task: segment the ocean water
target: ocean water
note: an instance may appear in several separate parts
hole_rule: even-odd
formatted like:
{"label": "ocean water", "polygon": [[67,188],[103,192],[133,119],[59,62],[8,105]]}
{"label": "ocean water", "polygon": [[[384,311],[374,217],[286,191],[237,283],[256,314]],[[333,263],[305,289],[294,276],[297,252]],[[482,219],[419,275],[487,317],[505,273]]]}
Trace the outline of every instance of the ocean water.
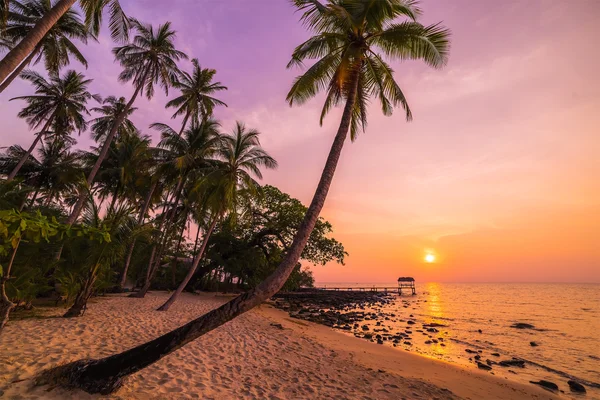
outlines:
{"label": "ocean water", "polygon": [[[410,345],[406,345],[402,339],[395,347],[401,351],[407,350],[431,357],[476,368],[474,353],[466,353],[466,349],[478,351],[483,363],[487,359],[497,362],[515,357],[526,361],[525,368],[493,366],[491,373],[504,378],[526,383],[543,379],[556,383],[563,392],[561,396],[565,398],[582,398],[570,392],[567,382],[571,378],[582,382],[587,388],[587,398],[600,399],[600,284],[461,284],[417,283],[417,295],[394,296],[393,303],[370,310],[388,315],[396,314],[388,320],[379,318],[380,326],[374,320],[362,322],[370,327],[370,333],[385,326],[391,333],[411,331]],[[328,283],[317,283],[317,287],[395,287],[396,283]],[[438,333],[416,332],[424,324],[437,323],[445,326],[436,328]],[[518,329],[510,326],[517,323],[531,324],[534,329]],[[444,340],[426,345],[425,341],[440,337]],[[417,324],[407,325],[407,319],[414,319]],[[393,345],[389,340],[384,345]],[[497,352],[501,356],[491,356]]]}

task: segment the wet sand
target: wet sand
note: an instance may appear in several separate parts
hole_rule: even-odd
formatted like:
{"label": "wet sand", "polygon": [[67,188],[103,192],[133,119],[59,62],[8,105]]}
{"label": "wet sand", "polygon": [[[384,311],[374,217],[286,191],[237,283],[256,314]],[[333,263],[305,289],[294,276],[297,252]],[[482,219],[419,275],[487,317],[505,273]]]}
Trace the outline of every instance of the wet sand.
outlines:
{"label": "wet sand", "polygon": [[[121,390],[109,397],[47,387],[32,387],[32,378],[46,368],[85,357],[96,358],[113,354],[156,337],[223,303],[228,298],[207,294],[197,295],[185,294],[167,313],[154,311],[167,297],[167,293],[155,292],[142,299],[113,296],[95,299],[83,317],[74,319],[51,318],[10,321],[0,336],[0,397],[11,399],[62,399],[66,398],[159,399],[182,398],[225,399],[239,398],[298,399],[332,398],[357,399],[450,399],[454,398],[479,399],[552,399],[558,397],[540,388],[516,383],[472,369],[460,367],[399,350],[359,340],[316,324],[290,319],[286,313],[264,305],[215,330],[129,378]],[[60,316],[65,309],[48,309],[47,316]]]}

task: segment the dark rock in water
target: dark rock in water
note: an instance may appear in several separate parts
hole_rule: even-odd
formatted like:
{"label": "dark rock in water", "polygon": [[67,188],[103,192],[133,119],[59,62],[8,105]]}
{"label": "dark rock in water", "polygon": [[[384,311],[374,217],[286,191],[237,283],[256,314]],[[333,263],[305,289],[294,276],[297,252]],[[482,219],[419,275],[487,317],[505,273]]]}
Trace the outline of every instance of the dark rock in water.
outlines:
{"label": "dark rock in water", "polygon": [[440,346],[444,347],[447,346],[443,343],[441,343]]}
{"label": "dark rock in water", "polygon": [[477,332],[482,333],[482,330],[480,329],[477,330],[479,331]]}
{"label": "dark rock in water", "polygon": [[541,380],[536,382],[534,381],[530,381],[530,383],[541,386],[549,390],[554,391],[558,391],[558,386],[554,383],[549,381],[543,380]]}
{"label": "dark rock in water", "polygon": [[364,338],[367,339],[372,339],[373,335],[369,333],[368,333],[364,335]]}
{"label": "dark rock in water", "polygon": [[416,324],[415,323],[415,321],[409,320],[408,319],[407,324],[412,325]]}
{"label": "dark rock in water", "polygon": [[381,344],[383,344],[383,340],[379,339],[377,340],[377,344],[383,345]]}
{"label": "dark rock in water", "polygon": [[367,331],[369,330],[369,326],[365,325],[363,325],[362,328],[363,331]]}
{"label": "dark rock in water", "polygon": [[424,327],[446,327],[447,325],[436,323],[432,323],[428,324],[424,324]]}
{"label": "dark rock in water", "polygon": [[475,356],[474,357],[475,360],[480,360],[481,358],[481,356],[479,355],[477,355]]}
{"label": "dark rock in water", "polygon": [[535,329],[535,326],[533,325],[532,324],[519,322],[520,323],[515,323],[510,326],[510,327],[518,329]]}
{"label": "dark rock in water", "polygon": [[531,341],[530,344],[531,347],[537,347],[538,345],[539,344],[534,341]]}
{"label": "dark rock in water", "polygon": [[433,342],[431,340],[427,340],[423,343],[427,344],[431,344]]}
{"label": "dark rock in water", "polygon": [[411,346],[413,344],[411,342],[407,341],[405,341],[404,344],[407,345]]}
{"label": "dark rock in water", "polygon": [[278,329],[282,330],[284,329],[282,325],[278,323],[271,323],[270,325]]}
{"label": "dark rock in water", "polygon": [[524,368],[525,366],[525,361],[521,360],[516,360],[512,359],[514,360],[504,360],[499,362],[498,365],[505,367],[509,367],[516,366],[514,367]]}
{"label": "dark rock in water", "polygon": [[493,356],[499,357],[501,355],[498,353],[491,353],[492,357]]}
{"label": "dark rock in water", "polygon": [[478,361],[477,364],[478,368],[484,370],[492,370],[492,367]]}
{"label": "dark rock in water", "polygon": [[497,363],[489,359],[486,359],[486,364],[490,366],[493,365],[497,364]]}
{"label": "dark rock in water", "polygon": [[586,391],[585,387],[581,384],[575,381],[571,380],[570,380],[567,382],[572,392],[581,393],[586,393]]}
{"label": "dark rock in water", "polygon": [[478,352],[470,349],[465,349],[465,352],[470,353],[476,353]]}

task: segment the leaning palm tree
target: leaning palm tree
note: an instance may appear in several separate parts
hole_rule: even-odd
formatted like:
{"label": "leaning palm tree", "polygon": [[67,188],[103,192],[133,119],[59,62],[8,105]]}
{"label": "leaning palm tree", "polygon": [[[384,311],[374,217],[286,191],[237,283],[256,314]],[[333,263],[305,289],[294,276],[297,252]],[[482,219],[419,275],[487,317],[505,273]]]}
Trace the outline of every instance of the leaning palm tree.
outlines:
{"label": "leaning palm tree", "polygon": [[[324,89],[328,90],[325,111],[338,102],[345,102],[341,121],[312,201],[285,256],[274,272],[256,287],[192,321],[151,341],[121,353],[97,360],[79,360],[47,372],[38,382],[59,382],[68,387],[76,387],[90,392],[108,394],[121,386],[125,377],[150,365],[192,341],[256,306],[280,290],[294,268],[309,238],[323,206],[344,144],[351,127],[359,128],[366,122],[365,105],[368,99],[373,96],[381,100],[385,114],[389,114],[394,103],[407,109],[405,100],[393,78],[392,71],[383,60],[386,56],[392,59],[420,59],[436,69],[446,64],[449,48],[449,31],[438,25],[424,26],[416,21],[419,11],[415,0],[330,0],[326,5],[316,0],[295,0],[296,7],[303,11],[302,20],[316,35],[296,48],[292,56],[292,66],[306,59],[319,58],[294,84],[287,100],[292,104],[305,101]],[[396,23],[397,17],[407,17],[408,21]],[[370,63],[376,59],[379,68]]]}
{"label": "leaning palm tree", "polygon": [[134,124],[129,118],[138,108],[131,106],[127,108],[127,100],[123,97],[117,98],[114,96],[109,96],[103,100],[102,105],[91,109],[91,111],[102,115],[90,121],[93,140],[99,142],[103,142],[110,132],[112,127],[123,112],[125,116],[118,126],[116,136],[121,137],[125,135],[137,132],[137,129]]}
{"label": "leaning palm tree", "polygon": [[48,81],[38,73],[31,71],[22,72],[22,78],[32,83],[35,88],[35,95],[17,97],[10,100],[24,100],[29,104],[17,115],[21,118],[25,118],[32,129],[36,129],[43,124],[42,130],[36,134],[36,138],[22,158],[9,175],[7,179],[9,181],[13,179],[30,156],[40,140],[48,135],[52,128],[56,135],[65,135],[75,131],[82,132],[88,125],[83,115],[89,115],[86,105],[88,100],[98,97],[88,92],[88,86],[92,80],[86,79],[82,74],[71,70],[66,72],[63,77],[54,74]]}
{"label": "leaning palm tree", "polygon": [[[42,16],[28,32],[26,36],[12,47],[8,54],[0,61],[0,82],[3,82],[9,75],[13,71],[33,52],[46,35],[60,19],[78,0],[58,0],[49,11]],[[130,21],[123,11],[118,0],[80,0],[79,3],[86,16],[86,23],[92,36],[98,36],[99,30],[102,23],[103,11],[108,8],[110,16],[109,26],[113,39],[121,41],[127,41],[130,24]],[[5,10],[12,1],[0,0],[5,4]]]}
{"label": "leaning palm tree", "polygon": [[[10,84],[33,60],[36,65],[43,57],[45,62],[45,69],[51,73],[57,74],[59,69],[69,64],[71,55],[87,68],[87,61],[78,49],[72,39],[77,39],[86,44],[89,32],[76,11],[68,10],[46,34],[31,53],[27,57],[0,86],[0,93],[4,91]],[[22,1],[12,0],[9,21],[4,34],[5,39],[13,43],[17,43],[25,37],[32,30],[35,25],[52,7],[50,0],[34,0]]]}
{"label": "leaning palm tree", "polygon": [[221,140],[222,144],[217,155],[222,161],[199,182],[201,195],[205,198],[204,202],[206,210],[210,215],[208,225],[198,252],[194,256],[194,260],[185,278],[169,298],[158,310],[167,311],[187,285],[194,274],[204,253],[209,239],[218,221],[229,211],[233,213],[238,211],[240,192],[246,192],[256,195],[259,189],[259,185],[252,176],[262,179],[261,167],[273,169],[277,167],[277,162],[260,147],[259,132],[253,129],[247,130],[243,124],[238,122],[232,135],[224,135]]}
{"label": "leaning palm tree", "polygon": [[193,125],[199,125],[200,119],[204,120],[212,116],[215,106],[221,105],[227,107],[225,103],[211,96],[220,91],[228,89],[219,82],[211,82],[217,70],[211,69],[204,69],[200,67],[197,59],[192,59],[193,69],[192,74],[181,72],[172,86],[180,91],[181,95],[170,101],[166,105],[167,108],[173,107],[177,109],[172,118],[184,115],[181,129],[179,135],[183,132],[190,118]]}
{"label": "leaning palm tree", "polygon": [[[133,81],[135,89],[133,95],[115,121],[105,139],[97,160],[87,178],[87,184],[90,188],[103,161],[107,154],[111,144],[122,123],[126,118],[131,107],[140,93],[144,94],[149,100],[154,94],[156,84],[160,85],[167,94],[174,77],[179,71],[176,61],[188,58],[184,53],[174,48],[175,31],[171,30],[169,22],[159,26],[156,30],[150,25],[143,24],[135,20],[131,20],[131,24],[137,32],[132,43],[113,49],[113,53],[123,68],[119,78],[121,82]],[[78,217],[85,203],[87,194],[82,191],[67,221],[69,225],[73,224]]]}

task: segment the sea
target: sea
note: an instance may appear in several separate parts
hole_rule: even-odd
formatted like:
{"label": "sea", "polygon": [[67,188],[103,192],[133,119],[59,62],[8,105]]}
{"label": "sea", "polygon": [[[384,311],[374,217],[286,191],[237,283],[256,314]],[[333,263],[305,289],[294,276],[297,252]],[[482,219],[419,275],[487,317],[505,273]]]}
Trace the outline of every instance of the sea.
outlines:
{"label": "sea", "polygon": [[[557,384],[563,398],[581,399],[582,395],[571,393],[567,380],[574,380],[583,384],[587,390],[586,399],[600,399],[600,284],[494,284],[417,283],[417,294],[413,296],[406,291],[401,296],[395,295],[389,304],[369,310],[387,315],[389,319],[368,320],[360,323],[369,325],[371,332],[385,328],[390,332],[411,332],[409,345],[401,341],[394,346],[399,351],[410,351],[429,357],[477,369],[477,361],[484,363],[488,360],[492,361],[492,370],[487,372],[508,379],[528,384],[532,381],[546,380]],[[370,283],[320,282],[317,287],[339,288],[378,287],[397,287],[397,283]],[[514,367],[501,367],[493,362],[514,359],[525,360],[524,368]],[[422,324],[438,324],[437,333],[417,332]],[[416,320],[416,325],[407,325],[408,319]],[[393,346],[392,341],[386,341],[384,345]],[[430,340],[440,338],[436,344]]]}

